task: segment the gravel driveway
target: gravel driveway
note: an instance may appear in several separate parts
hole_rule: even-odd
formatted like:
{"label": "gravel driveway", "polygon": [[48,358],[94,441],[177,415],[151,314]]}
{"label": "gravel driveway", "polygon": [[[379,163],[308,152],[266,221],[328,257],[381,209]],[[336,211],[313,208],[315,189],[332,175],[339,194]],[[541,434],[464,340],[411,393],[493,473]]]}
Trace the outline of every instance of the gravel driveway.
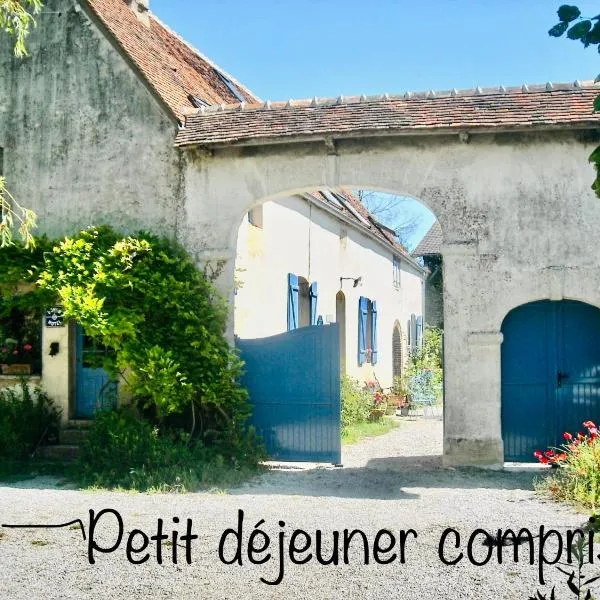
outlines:
{"label": "gravel driveway", "polygon": [[[199,536],[192,546],[192,565],[185,564],[185,549],[177,545],[178,565],[172,564],[172,546],[165,545],[162,565],[157,564],[155,546],[150,546],[150,559],[141,566],[128,563],[124,541],[114,553],[96,554],[96,565],[88,564],[88,547],[78,527],[24,530],[0,529],[0,597],[8,599],[93,599],[168,598],[186,599],[271,598],[333,599],[346,598],[527,598],[538,588],[537,567],[511,561],[512,546],[499,566],[496,559],[481,567],[471,565],[466,558],[455,566],[444,566],[438,557],[439,534],[449,526],[462,533],[461,547],[466,556],[466,540],[476,528],[529,528],[536,534],[541,524],[563,530],[581,524],[586,518],[565,507],[538,499],[532,491],[532,474],[444,469],[441,464],[441,422],[429,421],[405,422],[399,430],[345,449],[342,468],[284,468],[270,472],[242,488],[223,494],[154,495],[85,492],[55,488],[52,480],[41,479],[0,488],[0,522],[7,524],[57,524],[81,517],[88,531],[89,510],[116,509],[122,516],[126,534],[137,528],[152,536],[161,517],[168,534],[173,526],[183,535],[187,518],[193,519],[193,532]],[[377,530],[416,530],[418,538],[407,537],[405,563],[375,564],[371,558],[366,566],[360,544],[352,545],[348,564],[322,565],[313,560],[305,565],[292,565],[287,557],[283,582],[269,587],[259,579],[275,580],[279,571],[277,533],[285,529],[288,541],[292,530],[323,531],[323,556],[332,554],[332,530],[363,529],[372,548]],[[272,561],[262,565],[249,565],[245,551],[242,566],[222,564],[217,553],[222,532],[237,525],[238,509],[245,510],[245,539],[261,519],[266,521],[260,527],[272,535]],[[106,548],[115,543],[116,519],[106,516],[99,521],[95,539]],[[567,598],[565,578],[551,566],[544,568],[548,582],[557,583],[558,598]],[[449,557],[457,554],[451,537],[446,549]],[[478,557],[487,550],[480,542],[475,546]],[[175,515],[181,519],[180,525],[172,525]],[[132,544],[138,548],[142,539],[138,536]],[[384,537],[380,545],[387,546],[389,537]],[[228,556],[233,556],[233,548],[227,545]]]}

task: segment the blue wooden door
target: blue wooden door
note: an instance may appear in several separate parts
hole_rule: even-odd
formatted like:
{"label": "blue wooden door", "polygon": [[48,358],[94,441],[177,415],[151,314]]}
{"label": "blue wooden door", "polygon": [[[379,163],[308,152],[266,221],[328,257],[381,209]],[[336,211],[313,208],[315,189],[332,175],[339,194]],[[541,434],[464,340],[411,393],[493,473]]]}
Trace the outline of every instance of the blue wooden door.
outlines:
{"label": "blue wooden door", "polygon": [[504,338],[501,355],[502,397],[502,423],[505,457],[506,461],[534,461],[533,452],[563,444],[562,434],[566,431],[575,432],[582,430],[582,421],[599,419],[600,413],[600,310],[590,305],[574,301],[541,301],[524,305],[512,311],[505,319],[502,329]]}
{"label": "blue wooden door", "polygon": [[237,341],[237,345],[246,364],[243,384],[248,388],[253,408],[253,423],[264,440],[270,457],[277,460],[341,463],[339,325],[333,324],[324,326],[303,327],[283,334],[267,338]]}
{"label": "blue wooden door", "polygon": [[102,360],[108,350],[86,335],[82,327],[77,326],[76,339],[76,417],[84,419],[93,417],[96,412],[115,406],[117,395],[117,383],[111,380],[108,374],[102,367]]}

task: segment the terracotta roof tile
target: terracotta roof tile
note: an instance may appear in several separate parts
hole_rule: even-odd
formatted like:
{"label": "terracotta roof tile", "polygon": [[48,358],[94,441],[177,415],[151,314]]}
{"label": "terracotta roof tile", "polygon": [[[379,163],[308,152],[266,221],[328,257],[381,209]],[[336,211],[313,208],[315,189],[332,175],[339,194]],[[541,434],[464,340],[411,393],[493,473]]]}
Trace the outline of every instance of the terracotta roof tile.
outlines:
{"label": "terracotta roof tile", "polygon": [[368,134],[403,133],[416,133],[422,131],[502,130],[539,127],[599,126],[600,114],[593,114],[593,100],[599,94],[600,86],[577,82],[573,84],[548,84],[544,86],[530,86],[526,92],[522,88],[421,93],[390,97],[354,97],[335,99],[239,105],[207,109],[187,116],[185,127],[178,134],[177,142],[178,146],[267,142],[276,139],[299,137],[303,138]]}
{"label": "terracotta roof tile", "polygon": [[186,112],[194,107],[188,95],[197,96],[209,104],[229,103],[239,101],[215,71],[217,70],[224,74],[233,82],[247,102],[257,102],[258,98],[242,85],[189,45],[150,13],[148,26],[125,4],[124,0],[84,0],[139,70],[148,83],[178,119],[182,120]]}
{"label": "terracotta roof tile", "polygon": [[442,230],[438,221],[436,221],[420,242],[412,254],[412,256],[417,257],[441,254],[441,248],[443,240]]}
{"label": "terracotta roof tile", "polygon": [[[379,223],[356,196],[348,188],[343,188],[333,193],[342,196],[349,206],[364,219],[364,222],[357,218],[353,212],[346,206],[342,203],[341,208],[334,207],[356,224],[360,228],[365,228],[387,245],[398,254],[410,259],[412,258],[406,249],[399,242],[396,236],[390,229]],[[332,205],[322,191],[316,191],[307,194],[313,199],[331,208]]]}

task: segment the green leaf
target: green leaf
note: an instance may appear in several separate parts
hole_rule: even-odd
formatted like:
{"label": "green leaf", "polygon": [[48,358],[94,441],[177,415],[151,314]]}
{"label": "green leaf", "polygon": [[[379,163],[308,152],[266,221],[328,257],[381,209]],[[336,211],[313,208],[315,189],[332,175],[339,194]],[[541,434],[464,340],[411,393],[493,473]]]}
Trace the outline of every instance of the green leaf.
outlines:
{"label": "green leaf", "polygon": [[599,145],[592,153],[589,158],[589,162],[597,164],[600,164],[600,147]]}
{"label": "green leaf", "polygon": [[586,20],[578,23],[574,25],[568,30],[567,35],[569,39],[575,40],[583,38],[592,28],[592,24],[590,20]]}
{"label": "green leaf", "polygon": [[560,37],[564,34],[568,27],[569,26],[567,22],[560,22],[551,28],[548,32],[549,35],[553,37]]}
{"label": "green leaf", "polygon": [[581,12],[577,6],[569,5],[563,5],[559,7],[557,13],[560,21],[568,23],[571,22],[580,17]]}
{"label": "green leaf", "polygon": [[594,111],[595,112],[596,112],[600,111],[600,96],[597,96],[594,100],[594,105],[593,103]]}

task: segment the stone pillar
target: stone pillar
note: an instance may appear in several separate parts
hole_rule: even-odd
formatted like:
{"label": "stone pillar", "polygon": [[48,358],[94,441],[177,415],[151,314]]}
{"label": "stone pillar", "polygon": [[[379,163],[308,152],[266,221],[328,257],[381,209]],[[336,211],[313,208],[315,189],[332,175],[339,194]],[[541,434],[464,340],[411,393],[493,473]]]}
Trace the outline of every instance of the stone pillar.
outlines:
{"label": "stone pillar", "polygon": [[481,283],[479,275],[479,260],[475,245],[465,244],[443,248],[444,290],[444,358],[445,380],[444,443],[444,464],[462,467],[466,465],[500,467],[503,463],[503,447],[501,434],[500,347],[502,336],[498,331],[481,329],[475,322],[486,322],[481,317]]}
{"label": "stone pillar", "polygon": [[[62,411],[61,419],[64,424],[70,419],[70,412],[71,362],[71,353],[69,327],[66,323],[64,327],[43,327],[42,336],[42,384],[44,389],[55,403]],[[54,356],[50,356],[50,348],[52,343],[59,343],[59,352]]]}

